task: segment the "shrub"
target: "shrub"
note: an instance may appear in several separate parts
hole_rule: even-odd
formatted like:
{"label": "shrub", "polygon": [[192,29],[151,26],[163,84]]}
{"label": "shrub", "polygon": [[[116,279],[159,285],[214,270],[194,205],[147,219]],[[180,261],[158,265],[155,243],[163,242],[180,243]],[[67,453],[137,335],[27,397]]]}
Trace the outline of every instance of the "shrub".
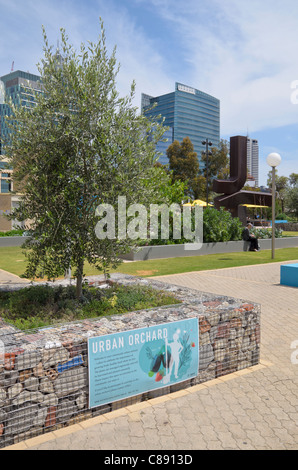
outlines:
{"label": "shrub", "polygon": [[20,229],[14,229],[16,230],[12,230],[5,232],[0,232],[0,237],[4,237],[17,236],[22,236],[24,232],[24,230]]}
{"label": "shrub", "polygon": [[237,240],[241,240],[241,238],[243,227],[239,219],[237,218],[233,218],[232,215],[221,207],[220,210],[211,207],[207,207],[204,211],[203,216],[203,238],[205,243],[216,242],[223,242]]}
{"label": "shrub", "polygon": [[[243,226],[238,218],[233,218],[230,213],[222,208],[219,210],[209,206],[203,210],[203,240],[205,243],[230,241],[237,240],[241,240]],[[161,245],[178,244],[189,243],[193,240],[189,240],[183,237],[183,229],[182,231],[182,235],[180,239],[173,239],[172,226],[172,216],[169,221],[169,239],[165,240],[160,238],[156,239],[144,240],[139,240],[139,246],[150,245]],[[192,211],[192,229],[194,230],[195,226],[194,215],[194,211]]]}
{"label": "shrub", "polygon": [[[272,238],[272,231],[267,229],[268,228],[253,228],[252,231],[256,236],[259,239],[268,239]],[[275,230],[275,238],[281,238],[282,236],[282,231],[280,228],[276,227]]]}
{"label": "shrub", "polygon": [[276,220],[287,220],[287,215],[284,213],[280,213],[276,215]]}

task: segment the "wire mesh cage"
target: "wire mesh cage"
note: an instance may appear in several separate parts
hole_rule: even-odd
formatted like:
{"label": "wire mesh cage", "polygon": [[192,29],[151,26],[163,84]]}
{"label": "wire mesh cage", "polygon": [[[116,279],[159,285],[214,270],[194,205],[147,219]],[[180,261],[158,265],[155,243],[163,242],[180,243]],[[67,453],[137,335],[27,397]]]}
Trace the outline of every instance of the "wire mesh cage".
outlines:
{"label": "wire mesh cage", "polygon": [[[183,288],[174,288],[174,294],[183,300],[183,304],[135,312],[107,318],[106,317],[31,330],[21,331],[5,323],[0,321],[0,447],[5,447],[36,436],[130,404],[174,391],[182,387],[194,385],[259,363],[260,345],[260,307],[240,300],[198,292]],[[118,331],[127,330],[160,323],[176,321],[178,318],[198,318],[199,367],[197,376],[181,384],[168,386],[132,397],[89,409],[88,338]],[[153,283],[157,289],[162,287],[159,283]]]}

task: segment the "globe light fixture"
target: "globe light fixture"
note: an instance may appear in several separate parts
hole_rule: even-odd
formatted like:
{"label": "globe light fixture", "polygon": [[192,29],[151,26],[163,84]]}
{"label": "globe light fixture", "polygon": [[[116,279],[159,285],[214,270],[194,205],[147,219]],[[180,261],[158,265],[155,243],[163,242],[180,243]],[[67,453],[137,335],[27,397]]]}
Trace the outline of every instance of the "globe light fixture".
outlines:
{"label": "globe light fixture", "polygon": [[277,153],[271,153],[267,156],[267,160],[266,160],[268,165],[275,168],[277,166],[281,163],[281,156]]}
{"label": "globe light fixture", "polygon": [[272,168],[272,259],[274,259],[275,255],[275,195],[276,191],[275,176],[275,169],[281,162],[281,156],[277,153],[273,152],[268,155],[266,160],[268,165]]}

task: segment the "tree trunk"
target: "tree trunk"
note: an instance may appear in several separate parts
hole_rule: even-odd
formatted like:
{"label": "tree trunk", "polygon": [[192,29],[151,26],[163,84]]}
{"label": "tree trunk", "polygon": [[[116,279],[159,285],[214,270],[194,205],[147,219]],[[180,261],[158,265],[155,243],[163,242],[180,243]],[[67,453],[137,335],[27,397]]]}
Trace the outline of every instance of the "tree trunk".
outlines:
{"label": "tree trunk", "polygon": [[77,300],[80,300],[82,297],[83,296],[82,292],[83,276],[83,271],[84,261],[82,260],[79,265],[77,269],[76,286],[76,294]]}

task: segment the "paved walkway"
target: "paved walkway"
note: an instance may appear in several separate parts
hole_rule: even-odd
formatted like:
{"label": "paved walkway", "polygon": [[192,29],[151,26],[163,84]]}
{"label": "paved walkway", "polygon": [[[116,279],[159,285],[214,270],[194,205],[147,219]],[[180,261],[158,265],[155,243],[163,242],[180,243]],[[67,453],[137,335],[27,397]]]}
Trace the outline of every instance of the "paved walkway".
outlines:
{"label": "paved walkway", "polygon": [[30,281],[27,279],[21,278],[18,276],[8,272],[1,269],[0,270],[0,285],[5,287],[14,285],[18,284],[23,285],[30,284]]}
{"label": "paved walkway", "polygon": [[279,285],[280,263],[264,265],[216,270],[159,277],[159,280],[193,288],[203,291],[226,295],[261,303],[262,307],[261,320],[261,364],[256,366],[185,390],[137,404],[34,438],[11,447],[15,449],[50,450],[157,450],[200,450],[204,449],[219,450],[235,449],[247,450],[293,450],[298,448],[298,289]]}

